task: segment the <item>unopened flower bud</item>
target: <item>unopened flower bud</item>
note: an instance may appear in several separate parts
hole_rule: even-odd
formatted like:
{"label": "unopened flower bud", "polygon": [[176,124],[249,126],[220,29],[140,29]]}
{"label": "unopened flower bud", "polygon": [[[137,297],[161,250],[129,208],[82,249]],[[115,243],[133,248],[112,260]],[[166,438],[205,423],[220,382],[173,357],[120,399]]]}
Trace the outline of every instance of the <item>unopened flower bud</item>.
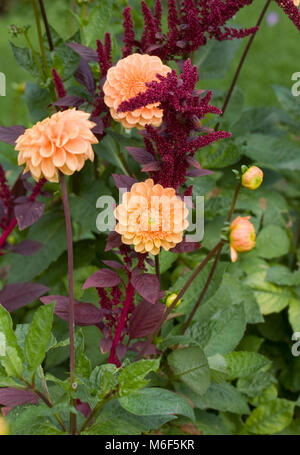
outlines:
{"label": "unopened flower bud", "polygon": [[252,166],[243,174],[242,179],[242,185],[246,188],[253,190],[256,190],[261,184],[263,180],[263,173],[261,169],[256,166]]}
{"label": "unopened flower bud", "polygon": [[[175,293],[171,293],[173,294],[168,295],[166,299],[166,306],[169,307],[171,306],[174,301],[177,297],[177,294]],[[181,304],[181,299],[179,299],[175,306],[176,307]]]}
{"label": "unopened flower bud", "polygon": [[0,417],[0,435],[8,435],[9,433],[9,428],[7,423],[3,417],[1,415]]}
{"label": "unopened flower bud", "polygon": [[232,262],[236,262],[238,256],[237,252],[246,252],[252,250],[255,246],[256,240],[256,236],[255,229],[252,223],[249,221],[250,217],[237,217],[231,224],[230,229],[230,233],[229,237],[231,258]]}

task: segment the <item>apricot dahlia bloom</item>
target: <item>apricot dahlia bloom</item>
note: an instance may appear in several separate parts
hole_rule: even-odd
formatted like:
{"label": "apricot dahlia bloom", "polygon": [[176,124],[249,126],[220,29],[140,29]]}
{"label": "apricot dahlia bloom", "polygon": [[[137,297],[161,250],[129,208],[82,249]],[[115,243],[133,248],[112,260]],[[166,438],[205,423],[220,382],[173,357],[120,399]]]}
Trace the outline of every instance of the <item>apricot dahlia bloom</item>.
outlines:
{"label": "apricot dahlia bloom", "polygon": [[300,4],[300,0],[293,0],[293,2],[295,6],[299,6]]}
{"label": "apricot dahlia bloom", "polygon": [[104,100],[106,104],[110,109],[111,116],[117,121],[122,123],[125,128],[131,128],[136,127],[139,129],[143,129],[147,123],[154,126],[158,126],[162,123],[163,111],[157,107],[160,103],[149,104],[144,107],[135,110],[131,112],[116,112],[121,103],[130,99],[147,90],[146,82],[158,81],[157,75],[166,76],[172,69],[163,64],[159,57],[155,56],[137,54],[133,54],[117,62],[116,66],[110,68],[107,73],[107,78],[103,88],[105,96]]}
{"label": "apricot dahlia bloom", "polygon": [[123,194],[122,203],[116,207],[114,214],[116,218],[119,222],[116,226],[115,231],[122,235],[122,242],[129,245],[133,244],[136,252],[143,253],[149,252],[156,256],[159,253],[162,246],[166,251],[182,241],[184,229],[189,225],[186,219],[188,215],[188,210],[184,202],[177,196],[173,188],[164,188],[158,184],[154,184],[153,179],[148,179],[144,182],[136,183],[132,186],[131,191]]}
{"label": "apricot dahlia bloom", "polygon": [[64,174],[70,175],[82,168],[87,159],[94,160],[94,153],[91,145],[99,142],[91,130],[96,124],[88,120],[90,114],[79,110],[69,109],[61,112],[58,112],[29,128],[17,139],[15,149],[19,151],[18,164],[21,165],[26,164],[24,172],[30,171],[34,179],[38,181],[42,176],[52,182],[58,182],[58,170]]}
{"label": "apricot dahlia bloom", "polygon": [[231,258],[232,262],[236,262],[238,256],[237,252],[245,252],[249,251],[255,247],[256,241],[256,236],[255,229],[252,223],[249,221],[250,217],[238,217],[231,223],[230,228],[230,234],[229,238],[230,242],[230,248]]}

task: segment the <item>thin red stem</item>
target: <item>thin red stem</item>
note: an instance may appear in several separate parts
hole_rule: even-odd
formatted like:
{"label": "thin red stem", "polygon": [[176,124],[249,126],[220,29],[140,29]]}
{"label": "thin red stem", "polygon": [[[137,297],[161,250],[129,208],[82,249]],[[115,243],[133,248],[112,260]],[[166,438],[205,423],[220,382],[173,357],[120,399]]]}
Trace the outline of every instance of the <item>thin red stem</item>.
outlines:
{"label": "thin red stem", "polygon": [[[257,31],[251,35],[240,61],[236,71],[230,87],[223,105],[222,110],[222,115],[224,115],[236,84],[240,73],[252,44],[255,37],[257,33]],[[257,22],[256,27],[260,26],[271,1],[272,0],[267,0],[267,1],[263,9]],[[219,122],[215,128],[217,130],[219,126]]]}
{"label": "thin red stem", "polygon": [[[67,241],[68,253],[68,273],[69,295],[69,325],[70,347],[70,378],[71,384],[73,389],[76,389],[75,376],[75,337],[74,333],[75,329],[74,302],[74,288],[73,265],[73,248],[72,229],[70,211],[67,190],[66,182],[64,174],[60,173],[61,184],[62,192],[62,197],[64,209],[66,226]],[[72,413],[70,415],[70,426],[71,434],[76,434],[76,415]],[[73,399],[71,399],[71,405],[74,405]]]}
{"label": "thin red stem", "polygon": [[127,321],[128,313],[132,302],[134,297],[134,288],[129,280],[129,283],[126,289],[126,295],[119,323],[116,330],[112,345],[109,356],[108,362],[114,364],[119,367],[121,365],[119,361],[116,356],[116,349],[118,345],[124,328]]}

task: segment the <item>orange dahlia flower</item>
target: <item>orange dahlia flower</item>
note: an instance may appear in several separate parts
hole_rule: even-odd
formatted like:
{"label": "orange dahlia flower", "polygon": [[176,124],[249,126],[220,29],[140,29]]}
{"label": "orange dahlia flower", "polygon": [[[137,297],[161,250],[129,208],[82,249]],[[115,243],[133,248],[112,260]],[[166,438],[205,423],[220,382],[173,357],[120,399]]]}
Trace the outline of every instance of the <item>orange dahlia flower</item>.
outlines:
{"label": "orange dahlia flower", "polygon": [[293,0],[293,3],[296,5],[294,6],[299,6],[300,4],[300,0]]}
{"label": "orange dahlia flower", "polygon": [[133,243],[135,251],[142,253],[151,252],[154,256],[159,253],[162,246],[166,251],[182,241],[183,231],[188,227],[188,222],[186,219],[188,215],[188,210],[184,202],[177,196],[173,188],[164,188],[158,184],[154,184],[153,179],[148,179],[144,182],[136,183],[132,186],[131,191],[123,194],[122,203],[116,207],[114,214],[118,222],[115,229],[118,233],[122,235],[122,242],[129,245]]}
{"label": "orange dahlia flower", "polygon": [[18,160],[19,165],[27,164],[23,172],[30,171],[34,179],[38,181],[42,176],[52,182],[58,182],[58,171],[68,175],[80,170],[87,159],[94,160],[94,153],[91,145],[99,142],[91,130],[96,124],[88,120],[90,114],[79,110],[69,109],[61,112],[58,112],[29,128],[17,139],[15,149],[19,151]]}
{"label": "orange dahlia flower", "polygon": [[256,241],[256,236],[255,229],[252,223],[249,221],[250,217],[238,217],[231,223],[230,228],[230,233],[229,237],[231,258],[232,262],[236,262],[238,256],[237,252],[245,252],[249,251],[255,247]]}
{"label": "orange dahlia flower", "polygon": [[117,112],[118,107],[122,102],[130,99],[147,90],[146,83],[157,80],[157,73],[165,77],[172,69],[163,64],[159,57],[155,56],[137,54],[133,54],[117,62],[117,66],[111,67],[108,71],[106,81],[103,88],[105,96],[104,100],[106,104],[110,109],[111,116],[117,121],[122,123],[125,128],[131,128],[136,127],[139,129],[143,129],[147,123],[158,127],[161,123],[163,115],[163,111],[157,107],[159,103],[150,104],[130,112]]}
{"label": "orange dahlia flower", "polygon": [[251,190],[255,190],[260,187],[261,184],[263,180],[263,171],[259,168],[256,166],[251,166],[242,176],[242,185],[246,188]]}

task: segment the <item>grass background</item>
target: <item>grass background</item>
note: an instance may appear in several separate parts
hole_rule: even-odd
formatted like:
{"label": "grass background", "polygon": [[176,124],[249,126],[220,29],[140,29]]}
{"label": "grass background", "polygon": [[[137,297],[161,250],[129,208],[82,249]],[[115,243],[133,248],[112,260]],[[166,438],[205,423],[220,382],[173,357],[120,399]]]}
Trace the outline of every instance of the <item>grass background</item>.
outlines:
{"label": "grass background", "polygon": [[[268,13],[277,12],[279,21],[273,27],[269,26],[266,17],[256,37],[238,82],[239,86],[243,89],[247,104],[253,106],[277,104],[272,88],[273,84],[291,86],[291,75],[300,70],[298,31],[274,1],[269,8]],[[15,61],[9,43],[9,39],[19,46],[25,46],[24,37],[12,38],[8,29],[9,24],[20,26],[31,24],[30,37],[34,44],[37,45],[33,11],[29,0],[9,0],[9,11],[4,15],[0,16],[0,71],[5,73],[7,82],[6,97],[0,97],[0,124],[6,126],[18,123],[28,124],[28,119],[26,107],[22,99],[16,99],[14,85],[30,79],[27,74]],[[74,33],[74,20],[66,13],[66,9],[71,6],[73,0],[44,0],[50,22],[58,32],[66,38]],[[254,26],[266,0],[254,0],[254,4],[242,10],[234,20],[239,24],[246,26]],[[240,47],[226,77],[221,80],[202,81],[201,86],[205,88],[218,88],[225,89],[229,86],[240,57],[247,40],[241,40]]]}

